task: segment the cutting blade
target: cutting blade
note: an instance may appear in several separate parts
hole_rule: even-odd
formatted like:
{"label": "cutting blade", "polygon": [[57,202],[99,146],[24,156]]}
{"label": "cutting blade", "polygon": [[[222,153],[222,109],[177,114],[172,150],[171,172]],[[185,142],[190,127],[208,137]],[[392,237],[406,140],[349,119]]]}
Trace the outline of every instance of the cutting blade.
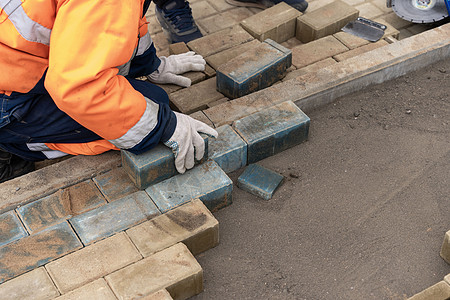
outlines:
{"label": "cutting blade", "polygon": [[415,23],[431,23],[436,22],[448,17],[448,12],[446,6],[445,0],[392,0],[391,2],[392,8],[397,15],[402,18],[408,21]]}

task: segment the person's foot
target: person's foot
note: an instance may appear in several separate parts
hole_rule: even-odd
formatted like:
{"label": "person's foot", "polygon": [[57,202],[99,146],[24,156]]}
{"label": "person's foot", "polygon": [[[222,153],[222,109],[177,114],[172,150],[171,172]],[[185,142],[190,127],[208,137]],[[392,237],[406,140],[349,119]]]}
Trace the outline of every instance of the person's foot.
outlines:
{"label": "person's foot", "polygon": [[255,7],[264,9],[272,6],[277,4],[281,2],[286,2],[284,3],[288,4],[301,12],[303,12],[307,9],[308,5],[307,1],[303,0],[226,0],[226,2],[232,5],[237,6]]}
{"label": "person's foot", "polygon": [[174,0],[169,2],[162,8],[156,7],[155,13],[158,20],[170,43],[184,42],[186,43],[192,40],[194,40],[203,36],[196,24],[192,16],[192,11],[187,1]]}
{"label": "person's foot", "polygon": [[7,152],[0,150],[0,183],[14,178],[23,175],[32,171],[35,169],[34,162],[26,161],[19,157]]}

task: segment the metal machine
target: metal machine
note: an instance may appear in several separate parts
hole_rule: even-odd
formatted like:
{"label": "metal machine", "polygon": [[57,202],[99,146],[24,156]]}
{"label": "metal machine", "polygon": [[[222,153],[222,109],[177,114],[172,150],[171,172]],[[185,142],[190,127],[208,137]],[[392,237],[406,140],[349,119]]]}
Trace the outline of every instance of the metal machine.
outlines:
{"label": "metal machine", "polygon": [[387,0],[386,3],[387,7],[392,7],[393,11],[401,18],[414,23],[432,23],[440,21],[444,19],[449,16],[450,8],[450,0]]}

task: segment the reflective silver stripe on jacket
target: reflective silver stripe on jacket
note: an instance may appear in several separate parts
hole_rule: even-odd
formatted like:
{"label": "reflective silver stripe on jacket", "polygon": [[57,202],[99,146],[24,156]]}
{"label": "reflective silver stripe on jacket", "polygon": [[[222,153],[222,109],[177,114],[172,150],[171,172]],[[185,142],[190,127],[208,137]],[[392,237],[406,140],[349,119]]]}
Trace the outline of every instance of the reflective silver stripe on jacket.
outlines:
{"label": "reflective silver stripe on jacket", "polygon": [[112,144],[121,149],[129,149],[135,146],[141,142],[156,126],[158,122],[158,117],[159,105],[152,101],[146,98],[147,105],[144,113],[138,122],[122,136],[118,138],[113,140],[109,140]]}
{"label": "reflective silver stripe on jacket", "polygon": [[133,54],[129,61],[124,64],[117,67],[119,70],[118,75],[127,76],[129,73],[130,68],[132,59],[136,56],[142,55],[145,51],[149,49],[153,42],[149,33],[146,33],[143,37],[139,39],[138,47],[135,49]]}
{"label": "reflective silver stripe on jacket", "polygon": [[136,55],[138,56],[143,54],[143,53],[149,49],[153,42],[151,37],[149,33],[147,32],[144,36],[139,39],[138,49]]}
{"label": "reflective silver stripe on jacket", "polygon": [[26,143],[27,147],[32,151],[38,152],[42,152],[48,159],[53,159],[61,157],[68,155],[68,154],[58,150],[53,150],[51,149],[43,143]]}
{"label": "reflective silver stripe on jacket", "polygon": [[0,7],[5,11],[8,16],[8,18],[13,24],[16,29],[23,38],[28,41],[40,43],[48,46],[50,42],[51,29],[45,27],[29,18],[22,6],[22,2],[19,0],[0,0]]}

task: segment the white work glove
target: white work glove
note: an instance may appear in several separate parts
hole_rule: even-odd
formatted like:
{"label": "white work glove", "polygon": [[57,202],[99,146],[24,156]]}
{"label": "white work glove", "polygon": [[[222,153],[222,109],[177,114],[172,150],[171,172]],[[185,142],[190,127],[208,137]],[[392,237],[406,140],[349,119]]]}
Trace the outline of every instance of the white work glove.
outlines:
{"label": "white work glove", "polygon": [[201,55],[195,54],[196,53],[191,51],[181,54],[175,55],[171,55],[167,57],[164,56],[160,57],[161,63],[157,70],[146,76],[151,82],[159,84],[175,84],[184,87],[188,87],[191,85],[191,81],[189,78],[182,76],[177,75],[182,74],[189,71],[204,71],[206,62]]}
{"label": "white work glove", "polygon": [[217,131],[205,124],[186,115],[180,113],[174,112],[177,119],[177,124],[173,135],[164,144],[170,148],[174,154],[175,158],[175,166],[178,172],[182,174],[188,169],[194,168],[194,152],[195,154],[195,159],[199,160],[203,158],[205,147],[203,138],[201,137],[199,133],[203,133],[215,138],[216,138],[218,134]]}

